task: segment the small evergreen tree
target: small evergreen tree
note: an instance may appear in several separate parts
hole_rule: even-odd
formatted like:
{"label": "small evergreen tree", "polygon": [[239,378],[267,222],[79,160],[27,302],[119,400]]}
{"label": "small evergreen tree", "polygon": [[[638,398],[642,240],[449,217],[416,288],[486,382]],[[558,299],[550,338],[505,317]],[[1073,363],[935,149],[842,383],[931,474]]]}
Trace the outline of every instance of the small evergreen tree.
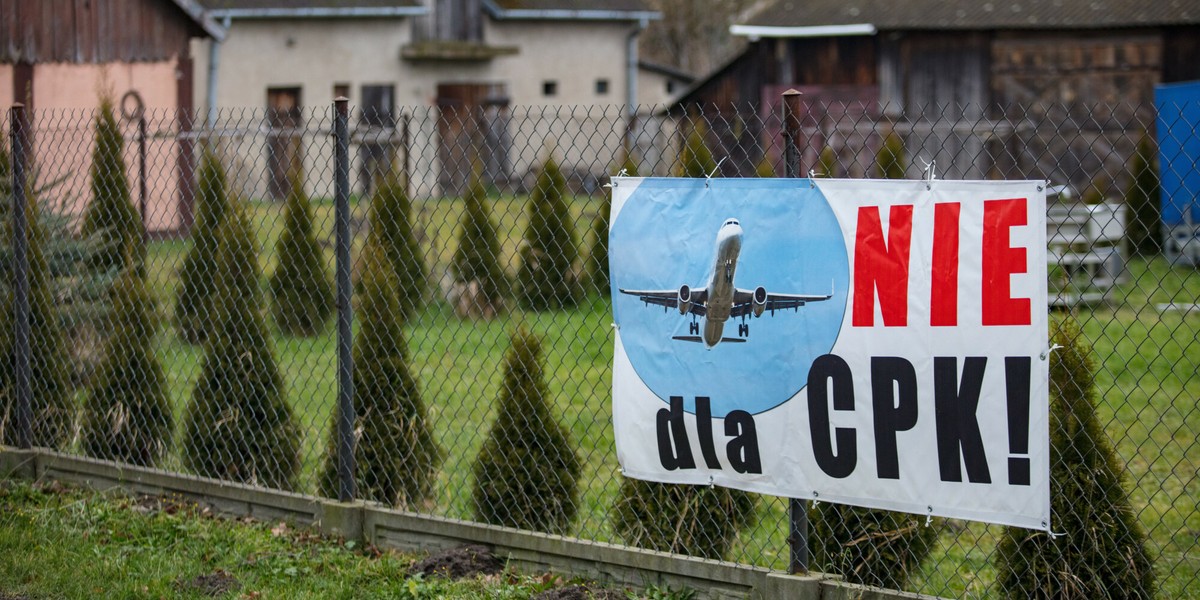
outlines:
{"label": "small evergreen tree", "polygon": [[111,295],[113,304],[111,335],[107,340],[103,358],[83,409],[82,424],[82,445],[85,453],[98,458],[121,461],[141,466],[152,466],[165,454],[169,446],[173,429],[173,418],[165,374],[155,352],[155,339],[159,322],[154,299],[147,289],[143,279],[132,266],[116,281]]}
{"label": "small evergreen tree", "polygon": [[716,170],[717,164],[711,152],[706,145],[707,129],[703,120],[695,120],[685,140],[680,159],[680,176],[696,178],[711,176]]}
{"label": "small evergreen tree", "polygon": [[1159,254],[1161,230],[1160,184],[1155,163],[1155,151],[1151,137],[1143,132],[1137,146],[1137,150],[1132,159],[1130,184],[1126,193],[1129,250],[1137,255],[1148,258]]}
{"label": "small evergreen tree", "polygon": [[477,286],[477,292],[468,299],[475,306],[467,306],[461,314],[495,315],[502,311],[508,283],[505,273],[500,264],[501,247],[495,225],[491,220],[484,186],[480,178],[474,177],[464,199],[464,213],[461,220],[458,245],[452,260],[452,272],[456,283],[464,290],[470,289],[472,285]]}
{"label": "small evergreen tree", "polygon": [[998,582],[1005,597],[1072,600],[1107,598],[1152,599],[1156,594],[1154,567],[1146,546],[1148,537],[1139,524],[1124,488],[1124,470],[1095,413],[1094,369],[1078,326],[1069,321],[1052,326],[1052,342],[1060,347],[1050,355],[1050,487],[1052,527],[1067,532],[1069,538],[1055,541],[1048,533],[1006,527],[998,549]]}
{"label": "small evergreen tree", "polygon": [[184,466],[199,475],[290,490],[299,467],[299,427],[285,396],[284,382],[279,371],[263,317],[258,260],[251,228],[244,213],[235,205],[230,207],[215,235],[219,250],[215,258],[216,288],[212,294],[214,318],[210,326],[200,375],[185,415],[183,457]]}
{"label": "small evergreen tree", "polygon": [[372,197],[370,224],[372,232],[376,232],[396,275],[399,294],[400,317],[405,321],[411,320],[423,307],[427,286],[427,272],[420,246],[414,234],[411,202],[401,181],[389,171],[379,182]]}
{"label": "small evergreen tree", "polygon": [[334,293],[324,258],[324,254],[314,231],[311,202],[304,190],[304,183],[297,171],[293,171],[292,183],[286,201],[285,228],[276,245],[278,263],[270,281],[272,314],[277,327],[286,334],[296,336],[311,336],[321,332],[332,315],[334,308]]}
{"label": "small evergreen tree", "polygon": [[[591,248],[588,255],[588,267],[587,272],[588,280],[593,288],[602,295],[608,294],[610,282],[608,243],[608,234],[610,225],[612,204],[611,199],[611,193],[606,193],[594,219],[592,223],[591,242]],[[627,151],[620,170],[627,177],[638,177],[638,164]]]}
{"label": "small evergreen tree", "polygon": [[[42,250],[43,236],[39,222],[37,203],[30,185],[27,194],[27,243],[30,319],[30,370],[32,425],[32,445],[57,449],[66,445],[71,431],[74,408],[71,402],[68,353],[55,309],[52,277]],[[14,325],[15,289],[7,284],[0,299],[0,445],[16,444],[15,413],[16,406],[15,387],[16,351]],[[11,219],[11,202],[6,202],[10,208],[4,212],[6,218],[0,228],[3,247],[11,254],[15,239]],[[5,155],[0,162],[8,162]]]}
{"label": "small evergreen tree", "polygon": [[575,237],[569,208],[565,200],[566,182],[556,162],[550,157],[544,164],[527,206],[529,221],[520,255],[520,263],[517,280],[519,303],[524,309],[539,311],[573,307],[578,300],[578,281],[573,269],[577,253]]}
{"label": "small evergreen tree", "polygon": [[119,272],[132,264],[138,269],[143,268],[145,258],[144,229],[140,216],[132,203],[123,156],[124,140],[115,119],[113,101],[109,96],[102,96],[95,122],[95,144],[91,169],[91,200],[84,214],[81,233],[85,238],[97,233],[104,241],[103,250],[92,255],[88,267],[100,272],[112,270]]}
{"label": "small evergreen tree", "polygon": [[881,179],[904,179],[906,175],[906,160],[903,139],[894,132],[889,132],[885,137],[881,146],[875,157],[875,166],[876,176]]}
{"label": "small evergreen tree", "polygon": [[924,519],[915,515],[827,503],[821,503],[811,510],[809,544],[814,569],[842,575],[849,582],[901,590],[913,574],[920,571],[922,561],[928,556],[937,538],[938,530],[935,526],[924,527]]}
{"label": "small evergreen tree", "polygon": [[503,386],[497,406],[497,416],[474,466],[474,511],[477,519],[486,523],[559,534],[567,532],[577,511],[578,480],[582,466],[566,430],[553,415],[542,373],[540,340],[534,335],[520,328],[512,337],[512,345],[505,359]]}
{"label": "small evergreen tree", "polygon": [[755,177],[762,178],[771,178],[775,177],[775,166],[769,155],[764,152],[764,153],[760,160],[755,164]]}
{"label": "small evergreen tree", "polygon": [[217,287],[217,280],[225,275],[216,269],[218,249],[216,232],[222,224],[229,209],[230,203],[227,197],[225,172],[216,155],[210,151],[205,151],[199,175],[196,218],[192,233],[192,246],[185,257],[179,273],[179,285],[174,314],[178,334],[181,339],[192,344],[202,344],[213,323],[211,308],[214,302],[212,296]]}
{"label": "small evergreen tree", "polygon": [[741,531],[751,522],[755,508],[755,497],[747,492],[721,487],[668,484],[625,478],[622,483],[618,498],[612,510],[613,526],[626,544],[653,550],[664,551],[717,560],[724,559]]}
{"label": "small evergreen tree", "polygon": [[[442,452],[433,436],[426,408],[421,398],[417,383],[408,366],[407,349],[399,313],[395,274],[380,243],[372,236],[366,247],[358,313],[362,315],[361,328],[355,339],[353,386],[356,402],[355,432],[356,482],[359,497],[403,508],[422,507],[431,497]],[[338,415],[335,410],[321,485],[322,493],[332,498],[338,489],[338,446],[337,427]]]}
{"label": "small evergreen tree", "polygon": [[823,178],[833,178],[837,177],[838,163],[836,153],[833,148],[829,146],[824,146],[820,152],[818,164],[815,170],[816,177]]}

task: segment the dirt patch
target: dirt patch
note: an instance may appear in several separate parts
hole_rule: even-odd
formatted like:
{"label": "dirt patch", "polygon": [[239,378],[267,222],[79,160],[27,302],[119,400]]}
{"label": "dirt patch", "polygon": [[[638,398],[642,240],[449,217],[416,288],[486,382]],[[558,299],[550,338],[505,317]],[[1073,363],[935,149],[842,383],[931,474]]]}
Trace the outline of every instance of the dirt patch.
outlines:
{"label": "dirt patch", "polygon": [[498,573],[502,571],[504,566],[504,562],[494,555],[489,548],[481,545],[468,545],[434,554],[414,564],[409,571],[409,575],[420,573],[426,575],[457,579]]}
{"label": "dirt patch", "polygon": [[534,596],[532,600],[626,600],[627,596],[623,593],[616,590],[588,585],[574,585],[543,592]]}
{"label": "dirt patch", "polygon": [[199,575],[185,582],[181,579],[176,581],[176,587],[181,590],[192,591],[211,597],[217,597],[240,589],[241,585],[239,581],[230,574],[222,570],[218,570],[213,573]]}

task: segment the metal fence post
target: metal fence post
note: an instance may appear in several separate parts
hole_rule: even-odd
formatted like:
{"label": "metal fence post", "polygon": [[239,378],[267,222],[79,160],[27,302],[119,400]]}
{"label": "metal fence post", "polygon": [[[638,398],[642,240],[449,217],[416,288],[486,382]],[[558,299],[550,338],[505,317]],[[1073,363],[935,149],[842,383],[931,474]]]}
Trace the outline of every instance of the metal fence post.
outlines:
{"label": "metal fence post", "polygon": [[[801,177],[800,150],[797,141],[800,134],[801,93],[795,90],[788,90],[782,94],[783,100],[783,130],[785,158],[785,176],[789,178]],[[809,565],[808,530],[808,501],[794,498],[789,500],[789,534],[788,539],[790,550],[789,573],[807,573]]]}
{"label": "metal fence post", "polygon": [[348,98],[339,96],[335,101],[335,232],[337,313],[338,379],[338,497],[341,502],[351,502],[355,496],[355,468],[353,426],[355,419],[352,373],[351,238],[350,226],[351,214],[349,203],[350,188],[349,175]]}
{"label": "metal fence post", "polygon": [[22,103],[16,103],[10,111],[10,128],[12,155],[13,260],[14,316],[15,440],[18,448],[27,449],[32,446],[32,395],[31,372],[29,240],[30,225],[28,221],[26,180],[27,152],[26,109]]}

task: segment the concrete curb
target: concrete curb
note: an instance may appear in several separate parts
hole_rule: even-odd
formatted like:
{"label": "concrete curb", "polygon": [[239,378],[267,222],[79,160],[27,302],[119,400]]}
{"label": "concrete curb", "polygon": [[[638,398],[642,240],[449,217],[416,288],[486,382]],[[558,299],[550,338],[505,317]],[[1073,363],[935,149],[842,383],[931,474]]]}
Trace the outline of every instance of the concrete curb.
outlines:
{"label": "concrete curb", "polygon": [[400,511],[365,502],[343,503],[327,499],[118,464],[40,449],[23,451],[0,446],[0,477],[59,481],[96,489],[165,496],[177,496],[207,504],[221,514],[252,517],[262,520],[283,520],[316,527],[324,533],[400,550],[430,552],[471,543],[487,544],[521,571],[554,572],[592,578],[603,584],[644,588],[652,585],[696,589],[698,598],[724,599],[728,598],[820,600],[912,600],[932,597],[846,584],[829,575],[817,573],[798,576],[733,563],[696,559],[677,555]]}

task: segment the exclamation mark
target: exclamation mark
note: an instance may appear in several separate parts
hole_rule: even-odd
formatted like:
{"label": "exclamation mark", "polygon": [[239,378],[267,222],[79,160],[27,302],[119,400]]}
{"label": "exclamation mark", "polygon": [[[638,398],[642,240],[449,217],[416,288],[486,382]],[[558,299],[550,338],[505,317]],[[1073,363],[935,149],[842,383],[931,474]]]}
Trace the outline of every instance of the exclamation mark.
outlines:
{"label": "exclamation mark", "polygon": [[1006,357],[1005,362],[1008,428],[1010,454],[1008,461],[1009,484],[1014,485],[1030,485],[1029,431],[1030,403],[1031,357]]}

